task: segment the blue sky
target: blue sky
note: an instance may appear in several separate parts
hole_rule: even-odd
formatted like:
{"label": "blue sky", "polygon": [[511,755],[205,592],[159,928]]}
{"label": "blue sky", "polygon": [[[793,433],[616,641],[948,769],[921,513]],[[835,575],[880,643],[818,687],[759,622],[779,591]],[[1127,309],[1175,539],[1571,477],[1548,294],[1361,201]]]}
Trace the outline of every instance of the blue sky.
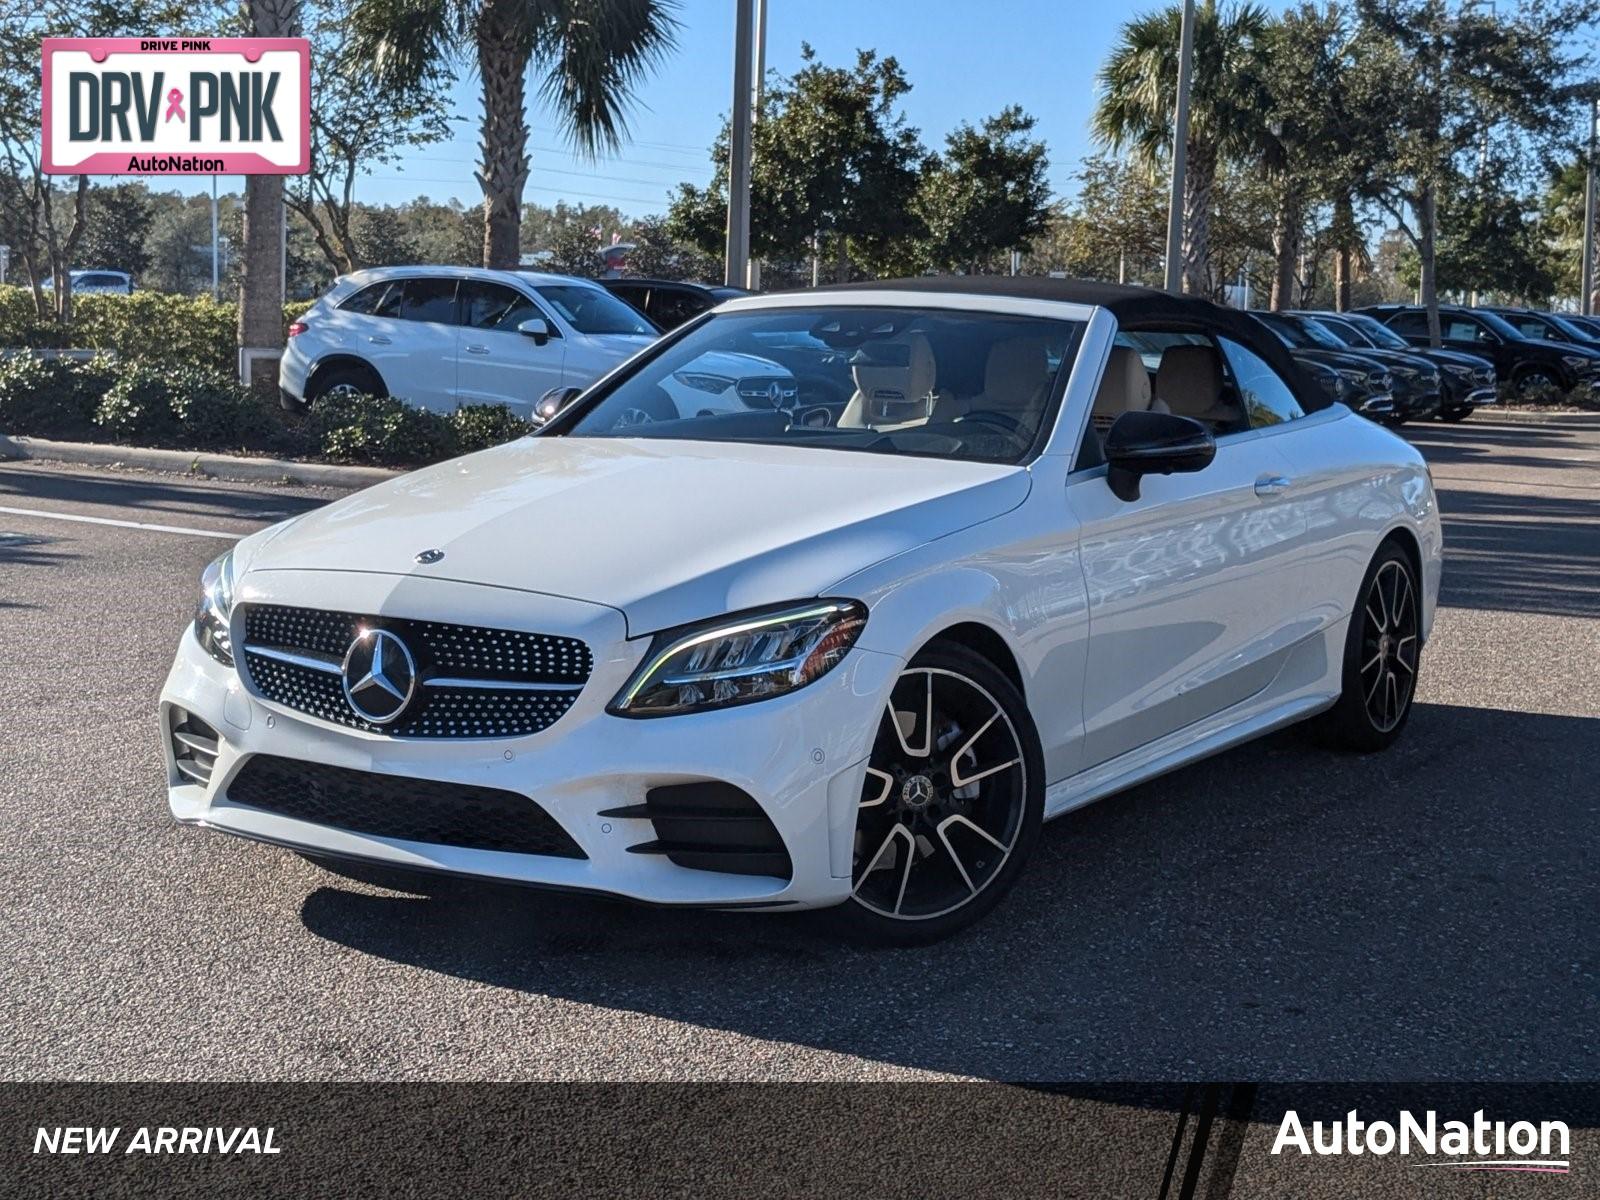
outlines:
{"label": "blue sky", "polygon": [[[913,87],[902,106],[930,148],[942,145],[944,134],[963,120],[974,122],[1015,102],[1040,119],[1037,131],[1050,148],[1052,186],[1060,194],[1071,194],[1074,165],[1092,147],[1088,129],[1095,71],[1124,20],[1157,4],[1126,5],[1060,0],[769,0],[767,65],[785,74],[799,67],[801,42],[809,42],[827,64],[851,64],[859,47],[898,57]],[[567,153],[548,113],[533,111],[533,164],[526,200],[548,205],[560,200],[613,204],[630,217],[663,210],[674,187],[684,179],[703,185],[712,175],[707,150],[730,105],[734,0],[682,0],[678,48],[642,87],[629,121],[633,139],[619,154],[592,164]],[[479,108],[476,76],[466,76],[453,90],[458,120],[453,139],[407,155],[402,165],[381,168],[358,187],[358,199],[393,204],[421,195],[476,204],[482,198],[473,177]],[[150,180],[157,189],[176,183],[186,192],[209,191],[209,180]],[[1269,0],[1268,8],[1284,9],[1288,0]],[[240,182],[224,178],[224,190],[235,190]]]}

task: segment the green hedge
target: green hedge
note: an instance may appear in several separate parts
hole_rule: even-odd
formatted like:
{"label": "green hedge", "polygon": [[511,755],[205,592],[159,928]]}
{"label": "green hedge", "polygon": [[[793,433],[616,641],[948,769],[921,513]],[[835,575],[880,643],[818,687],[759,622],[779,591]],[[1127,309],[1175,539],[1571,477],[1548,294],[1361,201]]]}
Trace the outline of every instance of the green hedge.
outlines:
{"label": "green hedge", "polygon": [[[113,351],[120,360],[148,358],[169,366],[194,367],[231,374],[237,371],[237,303],[214,300],[209,296],[186,296],[155,292],[136,292],[130,296],[88,294],[74,297],[72,323],[65,328],[36,315],[32,293],[26,288],[0,285],[0,348],[75,348]],[[298,301],[284,306],[285,327],[309,308],[312,301]]]}
{"label": "green hedge", "polygon": [[448,416],[412,408],[393,398],[361,397],[323,398],[303,417],[284,413],[276,398],[245,389],[224,372],[199,366],[95,358],[88,361],[45,359],[25,352],[0,361],[0,433],[196,450],[261,453],[290,458],[321,458],[339,462],[401,466],[421,465],[496,445],[531,432],[529,424],[499,405],[464,406]]}

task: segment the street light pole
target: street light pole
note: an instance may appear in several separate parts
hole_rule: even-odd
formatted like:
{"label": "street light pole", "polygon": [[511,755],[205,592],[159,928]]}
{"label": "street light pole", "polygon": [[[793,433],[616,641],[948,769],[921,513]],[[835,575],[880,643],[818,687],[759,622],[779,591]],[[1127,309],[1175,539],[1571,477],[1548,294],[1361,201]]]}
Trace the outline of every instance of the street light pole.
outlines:
{"label": "street light pole", "polygon": [[725,285],[735,287],[744,287],[748,276],[750,223],[752,84],[751,78],[754,56],[754,33],[753,0],[735,0],[735,18],[733,97],[730,145],[729,196],[725,262]]}
{"label": "street light pole", "polygon": [[1183,291],[1182,267],[1183,201],[1185,186],[1187,141],[1189,121],[1189,96],[1191,84],[1195,12],[1194,0],[1185,0],[1181,24],[1177,94],[1174,118],[1172,171],[1166,251],[1166,291],[1177,295]]}
{"label": "street light pole", "polygon": [[1600,97],[1592,105],[1588,145],[1588,160],[1586,178],[1585,218],[1582,255],[1580,308],[1584,316],[1594,315],[1595,265],[1595,246],[1597,214],[1597,142],[1600,138]]}
{"label": "street light pole", "polygon": [[[754,72],[752,95],[752,130],[761,117],[765,70],[768,0],[755,0],[755,39]],[[746,286],[752,291],[760,291],[762,263],[752,255],[749,262]],[[752,140],[752,171],[753,175],[753,144]]]}

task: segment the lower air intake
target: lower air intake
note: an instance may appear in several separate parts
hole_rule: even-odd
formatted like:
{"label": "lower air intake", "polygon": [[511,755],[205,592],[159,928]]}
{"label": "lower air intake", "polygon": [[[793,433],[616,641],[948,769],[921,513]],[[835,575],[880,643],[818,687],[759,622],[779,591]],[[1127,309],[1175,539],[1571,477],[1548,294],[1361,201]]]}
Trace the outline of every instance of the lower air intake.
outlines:
{"label": "lower air intake", "polygon": [[602,816],[641,817],[651,820],[657,839],[628,848],[634,853],[662,855],[679,867],[723,873],[792,878],[792,863],[785,845],[767,814],[752,797],[733,785],[714,780],[657,787],[648,791],[645,804],[607,811]]}
{"label": "lower air intake", "polygon": [[568,833],[539,805],[521,794],[499,789],[359,771],[269,755],[257,755],[249,759],[228,788],[228,801],[282,816],[372,836],[464,848],[580,859],[587,857]]}

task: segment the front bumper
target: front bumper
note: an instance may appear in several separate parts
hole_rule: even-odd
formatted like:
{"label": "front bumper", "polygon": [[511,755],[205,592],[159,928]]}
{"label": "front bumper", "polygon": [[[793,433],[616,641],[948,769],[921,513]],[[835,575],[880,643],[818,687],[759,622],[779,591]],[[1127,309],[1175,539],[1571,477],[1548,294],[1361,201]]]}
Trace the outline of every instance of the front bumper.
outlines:
{"label": "front bumper", "polygon": [[[646,649],[649,639],[622,640],[620,615],[599,606],[438,580],[342,577],[335,593],[325,581],[299,580],[293,589],[317,585],[349,610],[437,619],[444,614],[509,628],[584,634],[596,655],[595,671],[569,712],[540,733],[506,739],[396,738],[332,725],[262,698],[235,670],[215,662],[186,630],[160,699],[170,810],[176,820],[322,855],[357,858],[394,866],[606,894],[663,905],[808,907],[838,903],[849,893],[854,829],[866,763],[886,697],[903,664],[894,656],[856,648],[827,676],[795,694],[718,712],[642,720],[614,717],[604,710]],[[585,858],[566,858],[400,840],[290,818],[229,800],[229,788],[251,756],[260,754],[408,779],[499,789],[534,799],[578,845]],[[651,788],[698,781],[732,783],[755,800],[777,829],[793,865],[790,879],[687,868],[636,848],[656,838],[649,818],[600,814],[642,805]],[[197,716],[219,733],[216,761],[206,783],[193,782],[179,770],[168,733],[175,709]],[[292,604],[275,585],[272,600]]]}

